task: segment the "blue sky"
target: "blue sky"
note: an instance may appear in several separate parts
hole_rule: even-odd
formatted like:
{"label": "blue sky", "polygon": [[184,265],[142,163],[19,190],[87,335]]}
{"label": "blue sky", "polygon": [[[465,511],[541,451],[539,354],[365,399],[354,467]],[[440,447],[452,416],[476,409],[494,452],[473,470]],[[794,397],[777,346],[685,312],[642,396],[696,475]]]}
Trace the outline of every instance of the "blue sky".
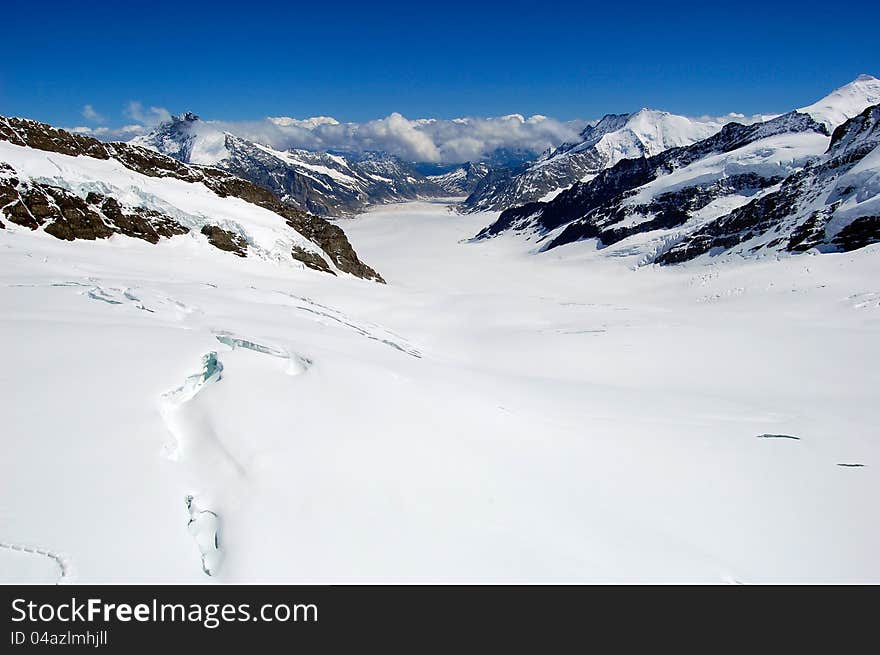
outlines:
{"label": "blue sky", "polygon": [[0,66],[0,114],[27,116],[66,126],[91,124],[81,113],[87,104],[111,126],[131,122],[124,109],[131,100],[179,112],[189,109],[211,119],[246,120],[277,115],[295,116],[330,115],[344,121],[362,121],[399,112],[408,117],[492,116],[513,113],[549,115],[560,119],[589,118],[651,106],[689,115],[776,112],[807,104],[862,73],[880,75],[880,2],[813,5],[809,3],[635,2],[406,2],[204,2],[92,3],[6,0]]}

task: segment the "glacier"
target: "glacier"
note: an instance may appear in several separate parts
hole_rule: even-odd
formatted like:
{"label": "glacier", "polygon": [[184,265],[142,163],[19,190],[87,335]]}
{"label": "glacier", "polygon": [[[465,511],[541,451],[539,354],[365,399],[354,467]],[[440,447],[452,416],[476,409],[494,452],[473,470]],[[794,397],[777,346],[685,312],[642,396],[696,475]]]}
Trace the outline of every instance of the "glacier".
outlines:
{"label": "glacier", "polygon": [[[269,258],[228,257],[197,239],[175,237],[153,244],[123,237],[70,243],[12,225],[0,235],[0,401],[6,457],[0,459],[1,541],[62,555],[75,582],[178,583],[577,582],[879,582],[880,527],[873,518],[879,490],[880,443],[877,438],[880,355],[873,346],[880,321],[880,244],[849,252],[688,263],[675,267],[636,266],[641,250],[612,257],[585,240],[541,253],[512,233],[473,243],[469,237],[498,214],[455,214],[445,202],[381,206],[345,224],[351,243],[383,272],[387,285],[280,265]],[[0,580],[58,582],[59,565],[47,557],[0,548]],[[305,368],[292,376],[290,354]]]}

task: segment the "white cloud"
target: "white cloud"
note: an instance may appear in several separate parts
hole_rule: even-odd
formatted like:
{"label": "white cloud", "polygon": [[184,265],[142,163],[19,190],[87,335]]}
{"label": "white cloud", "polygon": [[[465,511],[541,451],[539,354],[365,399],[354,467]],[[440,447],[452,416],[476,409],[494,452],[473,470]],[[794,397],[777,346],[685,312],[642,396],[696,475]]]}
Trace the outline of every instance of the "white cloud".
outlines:
{"label": "white cloud", "polygon": [[146,129],[143,125],[135,124],[125,125],[117,129],[116,131],[123,134],[128,134],[135,135],[143,133]]}
{"label": "white cloud", "polygon": [[105,127],[92,128],[87,126],[77,126],[70,128],[65,128],[67,131],[78,134],[82,134],[91,136],[100,137],[111,134],[111,130],[109,128]]}
{"label": "white cloud", "polygon": [[395,153],[407,159],[419,161],[439,161],[441,157],[440,151],[429,134],[423,130],[434,123],[420,124],[408,120],[400,114],[395,112],[386,118],[372,121],[362,124],[356,132],[360,147],[364,150],[383,150]]}
{"label": "white cloud", "polygon": [[147,133],[155,126],[147,126],[139,124],[131,124],[118,127],[109,127],[105,126],[95,127],[84,126],[66,127],[64,129],[70,132],[96,137],[104,141],[127,141],[138,135]]}
{"label": "white cloud", "polygon": [[722,116],[713,116],[705,115],[696,117],[696,120],[707,122],[715,122],[723,124],[731,122],[735,122],[746,125],[750,125],[756,123],[764,122],[778,116],[777,114],[757,114],[750,116],[741,113],[731,112]]}
{"label": "white cloud", "polygon": [[144,108],[141,102],[137,101],[130,101],[127,105],[124,111],[124,115],[139,123],[147,125],[154,125],[171,119],[171,114],[167,109],[160,107],[152,106],[148,109]]}
{"label": "white cloud", "polygon": [[324,116],[318,116],[305,119],[297,119],[289,117],[269,117],[268,120],[281,127],[288,127],[292,126],[301,127],[308,129],[312,129],[320,125],[337,125],[340,123],[335,118]]}
{"label": "white cloud", "polygon": [[450,120],[431,118],[409,119],[396,112],[386,117],[361,123],[343,123],[326,116],[303,119],[287,117],[271,117],[261,121],[237,122],[215,121],[218,128],[278,149],[300,148],[311,150],[333,150],[353,152],[384,151],[412,161],[459,162],[478,159],[500,148],[526,150],[537,153],[566,141],[576,140],[579,132],[586,125],[585,121],[562,122],[540,115],[527,118],[519,114],[493,118],[464,117]]}
{"label": "white cloud", "polygon": [[85,119],[94,123],[102,123],[105,121],[104,117],[95,110],[91,104],[86,104],[82,109],[81,114]]}

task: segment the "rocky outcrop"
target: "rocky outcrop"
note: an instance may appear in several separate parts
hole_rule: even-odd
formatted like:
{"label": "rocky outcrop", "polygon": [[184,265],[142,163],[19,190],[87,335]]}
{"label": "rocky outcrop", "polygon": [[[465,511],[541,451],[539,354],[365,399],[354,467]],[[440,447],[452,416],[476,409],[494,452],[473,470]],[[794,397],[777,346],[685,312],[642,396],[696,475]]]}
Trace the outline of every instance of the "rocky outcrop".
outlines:
{"label": "rocky outcrop", "polygon": [[851,223],[842,228],[832,240],[831,243],[844,252],[857,249],[875,243],[880,242],[880,216],[874,215],[870,216],[863,216],[856,219]]}
{"label": "rocky outcrop", "polygon": [[86,202],[99,209],[105,220],[115,227],[120,234],[144,240],[154,244],[158,243],[161,238],[169,238],[173,236],[187,233],[189,230],[170,217],[160,212],[142,207],[124,207],[114,198],[91,192],[86,197]]}
{"label": "rocky outcrop", "polygon": [[32,229],[43,227],[45,232],[57,238],[70,241],[78,239],[87,240],[105,239],[115,234],[119,234],[155,243],[161,238],[186,233],[190,231],[170,217],[150,209],[134,207],[123,207],[114,198],[93,192],[83,198],[63,188],[31,182],[21,182],[15,177],[0,177],[0,202],[3,214],[11,223]]}
{"label": "rocky outcrop", "polygon": [[[339,270],[367,279],[383,282],[381,276],[359,259],[341,228],[323,219],[283,203],[267,189],[219,169],[191,166],[147,148],[126,143],[104,143],[90,137],[74,134],[28,119],[0,117],[0,139],[17,145],[74,156],[80,155],[102,159],[115,159],[131,170],[152,177],[171,177],[193,183],[202,183],[220,197],[236,197],[278,214],[279,219],[320,247]],[[10,167],[6,166],[6,177],[0,177],[0,200],[3,214],[12,222],[35,229],[47,223],[46,232],[64,239],[80,239],[105,238],[116,232],[155,243],[161,238],[189,231],[171,218],[154,211],[136,207],[124,207],[115,200],[93,195],[93,202],[61,189],[19,181]]]}
{"label": "rocky outcrop", "polygon": [[293,246],[291,254],[294,259],[301,262],[311,269],[336,275],[324,259],[317,253],[306,250],[298,246]]}
{"label": "rocky outcrop", "polygon": [[0,140],[4,140],[17,145],[74,156],[81,155],[93,157],[100,159],[106,159],[110,156],[104,144],[93,138],[68,132],[42,123],[25,119],[0,117]]}
{"label": "rocky outcrop", "polygon": [[215,225],[206,225],[201,228],[201,233],[207,237],[209,243],[215,247],[221,250],[232,253],[240,257],[246,257],[247,253],[247,243],[245,239],[235,233]]}

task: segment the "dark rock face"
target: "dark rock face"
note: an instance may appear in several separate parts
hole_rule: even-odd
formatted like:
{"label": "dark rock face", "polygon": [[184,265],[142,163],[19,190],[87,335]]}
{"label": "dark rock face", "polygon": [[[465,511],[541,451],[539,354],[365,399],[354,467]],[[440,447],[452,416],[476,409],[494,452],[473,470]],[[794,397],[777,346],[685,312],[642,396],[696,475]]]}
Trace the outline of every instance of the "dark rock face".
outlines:
{"label": "dark rock face", "polygon": [[[711,182],[698,184],[676,191],[660,194],[647,204],[629,205],[623,203],[633,194],[628,192],[616,196],[614,201],[606,203],[595,209],[586,219],[570,223],[557,238],[550,242],[546,249],[585,238],[598,238],[603,246],[609,246],[635,234],[661,229],[668,229],[684,225],[690,218],[691,212],[698,211],[717,198],[735,193],[747,195],[753,195],[763,189],[781,182],[783,178],[777,177],[767,178],[751,173],[725,177]],[[621,222],[638,217],[645,219],[632,224],[618,227]]]}
{"label": "dark rock face", "polygon": [[147,209],[123,207],[113,198],[92,192],[84,199],[62,188],[38,183],[23,184],[16,179],[0,178],[0,198],[3,202],[3,213],[10,222],[32,229],[43,227],[45,232],[59,239],[71,241],[76,239],[91,240],[108,238],[114,234],[121,234],[155,243],[162,237],[168,237],[189,231],[167,215]]}
{"label": "dark rock face", "polygon": [[108,154],[104,144],[90,137],[75,134],[36,122],[18,118],[6,118],[0,117],[0,140],[4,140],[17,145],[30,147],[35,149],[60,153],[74,156],[79,155],[84,155],[102,159],[109,159]]}
{"label": "dark rock face", "polygon": [[462,203],[461,208],[464,212],[472,212],[497,209],[518,204],[509,199],[511,195],[509,189],[514,183],[514,178],[526,170],[526,165],[495,167],[490,169],[475,186],[466,200]]}
{"label": "dark rock face", "polygon": [[159,212],[141,207],[122,207],[116,199],[92,192],[87,195],[86,202],[99,208],[105,219],[118,229],[119,233],[155,244],[159,242],[160,238],[167,238],[189,232],[188,228],[184,227],[171,218]]}
{"label": "dark rock face", "polygon": [[320,246],[336,267],[359,277],[384,283],[383,278],[375,271],[359,260],[350,245],[342,229],[336,225],[326,222],[316,223],[298,224],[296,219],[289,219],[288,223],[307,238]]}
{"label": "dark rock face", "polygon": [[[114,232],[102,219],[101,215],[95,211],[81,198],[63,189],[46,186],[34,187],[27,193],[27,202],[32,214],[39,213],[40,222],[50,221],[45,228],[46,232],[57,238],[71,241],[77,239],[95,240],[110,237]],[[44,199],[49,201],[44,205]]]}
{"label": "dark rock face", "polygon": [[[320,246],[340,270],[365,279],[384,282],[379,274],[359,259],[341,228],[323,219],[285,204],[266,189],[218,169],[193,167],[144,147],[123,143],[104,143],[90,137],[72,134],[32,120],[0,117],[0,138],[15,144],[68,155],[82,155],[103,159],[116,159],[129,169],[151,177],[171,177],[192,183],[201,182],[220,197],[236,197],[274,212],[291,227]],[[36,229],[51,219],[52,225],[45,228],[49,233],[64,239],[106,238],[115,232],[157,243],[160,238],[189,231],[169,217],[144,208],[123,207],[113,199],[91,194],[84,200],[67,191],[38,184],[21,184],[8,165],[0,163],[0,198],[3,214],[13,223]]]}
{"label": "dark rock face", "polygon": [[239,235],[214,225],[206,225],[201,228],[201,233],[206,236],[210,244],[219,249],[224,251],[231,252],[240,257],[246,257],[247,253],[247,242]]}
{"label": "dark rock face", "polygon": [[302,262],[308,267],[323,272],[335,275],[332,270],[323,258],[317,253],[308,251],[298,246],[292,247],[292,257],[297,260]]}
{"label": "dark rock face", "polygon": [[478,234],[476,238],[486,238],[510,229],[518,230],[535,227],[542,231],[549,231],[567,223],[584,217],[591,211],[612,200],[622,193],[631,190],[656,178],[656,174],[646,158],[623,160],[613,167],[603,171],[588,183],[576,184],[567,191],[563,192],[552,201],[530,203],[523,206],[504,211],[496,221]]}
{"label": "dark rock face", "polygon": [[880,216],[864,216],[854,220],[853,222],[843,228],[833,239],[833,244],[841,250],[845,252],[861,248],[874,243],[880,242]]}

